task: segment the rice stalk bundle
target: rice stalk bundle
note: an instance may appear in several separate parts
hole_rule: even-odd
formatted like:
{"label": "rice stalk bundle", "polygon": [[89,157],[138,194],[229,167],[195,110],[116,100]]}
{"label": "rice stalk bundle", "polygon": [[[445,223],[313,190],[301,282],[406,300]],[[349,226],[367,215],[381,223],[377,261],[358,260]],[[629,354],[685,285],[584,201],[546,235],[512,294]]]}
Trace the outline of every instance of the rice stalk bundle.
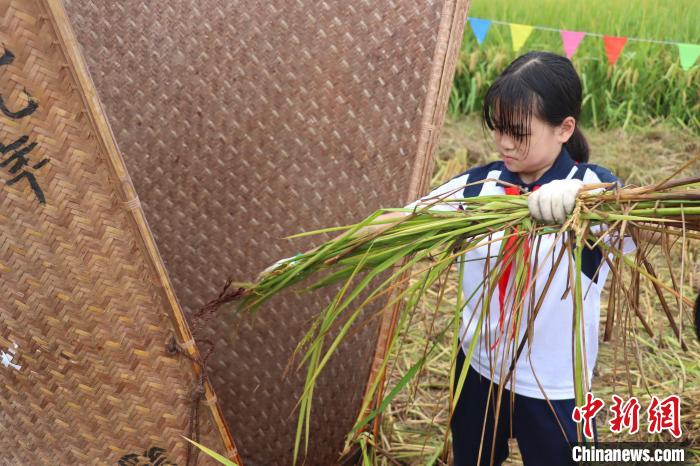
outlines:
{"label": "rice stalk bundle", "polygon": [[[237,312],[248,312],[254,315],[258,308],[275,294],[311,279],[313,283],[294,287],[293,292],[304,293],[342,281],[343,285],[333,300],[315,319],[292,355],[288,369],[298,355],[297,369],[307,364],[306,384],[298,403],[299,411],[294,456],[296,462],[303,436],[308,450],[310,418],[314,386],[321,372],[343,339],[358,326],[381,314],[360,317],[365,306],[376,299],[385,299],[388,307],[403,301],[398,329],[433,285],[438,287],[437,309],[440,305],[445,282],[452,266],[468,250],[494,242],[493,233],[502,232],[496,264],[483,278],[481,292],[482,313],[475,317],[481,325],[498,280],[498,271],[510,261],[513,265],[516,296],[534,295],[533,283],[526,279],[525,241],[534,251],[542,234],[552,234],[565,245],[553,259],[555,268],[561,266],[563,254],[569,253],[576,260],[567,262],[574,305],[574,377],[576,404],[582,406],[585,394],[586,362],[581,350],[582,301],[581,258],[584,248],[601,247],[613,277],[608,313],[613,316],[631,308],[644,325],[644,318],[634,305],[634,291],[623,278],[623,270],[650,281],[657,293],[670,326],[683,345],[679,325],[665,297],[671,296],[680,309],[692,307],[692,301],[683,295],[682,279],[668,282],[659,278],[647,257],[650,251],[649,235],[658,235],[670,270],[678,268],[669,251],[676,243],[700,238],[700,177],[665,181],[650,186],[622,188],[608,184],[586,185],[578,197],[574,210],[563,225],[543,225],[532,220],[527,205],[527,196],[485,196],[463,199],[448,193],[417,209],[393,208],[380,209],[358,224],[300,233],[287,238],[342,231],[341,235],[311,250],[279,263],[260,274],[255,282],[238,282],[227,285],[235,290],[221,295],[216,305],[233,301]],[[435,337],[420,358],[385,396],[382,377],[376,377],[368,392],[356,424],[348,435],[346,447],[378,416],[421,370],[438,346]],[[462,289],[463,268],[459,267],[457,301],[448,326],[438,330],[439,337],[453,329],[452,359],[453,367],[458,347],[458,332],[464,300]],[[515,358],[500,376],[500,390],[513,375],[515,360],[520,356],[531,336],[516,333],[511,356]],[[529,318],[535,318],[549,287],[551,276],[540,278],[546,281],[544,291],[537,300],[531,300]],[[637,245],[635,256],[623,256],[620,243],[625,236],[631,236]],[[456,385],[457,395],[450,401],[453,410],[467,373],[455,374],[452,370],[450,388]],[[432,210],[439,203],[461,203],[465,209],[454,211]],[[367,289],[372,279],[386,271],[390,274],[377,288]],[[514,254],[504,254],[505,238],[515,238]],[[387,353],[401,340],[401,333],[390,335]],[[606,335],[625,318],[609,319],[606,323]],[[463,367],[468,367],[475,343],[474,338]],[[356,299],[366,289],[370,295],[361,302]],[[383,374],[390,359],[385,358],[379,372]],[[361,443],[365,454],[366,441],[363,437]],[[368,404],[379,394],[374,406]]]}

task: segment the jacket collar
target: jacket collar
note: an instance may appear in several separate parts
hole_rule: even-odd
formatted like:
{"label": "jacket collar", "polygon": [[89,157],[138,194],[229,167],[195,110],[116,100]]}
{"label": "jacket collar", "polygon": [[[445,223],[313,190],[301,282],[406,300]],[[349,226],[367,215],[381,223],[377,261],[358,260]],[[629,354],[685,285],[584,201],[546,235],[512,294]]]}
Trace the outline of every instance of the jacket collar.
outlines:
{"label": "jacket collar", "polygon": [[555,160],[552,166],[538,179],[532,183],[524,183],[518,174],[510,171],[503,165],[501,174],[499,179],[519,186],[530,191],[537,185],[539,186],[557,179],[565,179],[569,174],[576,163],[572,158],[567,149],[562,144],[562,150]]}

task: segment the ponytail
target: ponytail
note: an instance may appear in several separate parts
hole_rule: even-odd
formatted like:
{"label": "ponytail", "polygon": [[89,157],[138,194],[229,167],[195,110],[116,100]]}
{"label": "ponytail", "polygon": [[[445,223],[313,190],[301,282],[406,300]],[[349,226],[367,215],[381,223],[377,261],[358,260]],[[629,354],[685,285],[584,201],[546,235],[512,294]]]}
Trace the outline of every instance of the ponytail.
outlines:
{"label": "ponytail", "polygon": [[589,146],[585,137],[577,125],[571,137],[564,145],[574,161],[581,163],[587,163],[589,159]]}

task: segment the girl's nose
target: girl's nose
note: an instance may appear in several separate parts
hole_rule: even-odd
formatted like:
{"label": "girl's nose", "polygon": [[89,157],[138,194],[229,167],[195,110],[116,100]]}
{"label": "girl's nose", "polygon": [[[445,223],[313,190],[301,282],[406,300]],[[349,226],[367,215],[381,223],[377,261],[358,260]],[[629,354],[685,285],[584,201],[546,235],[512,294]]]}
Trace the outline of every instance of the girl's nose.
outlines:
{"label": "girl's nose", "polygon": [[499,131],[495,131],[495,135],[496,141],[504,150],[514,150],[516,147],[515,141],[509,136]]}

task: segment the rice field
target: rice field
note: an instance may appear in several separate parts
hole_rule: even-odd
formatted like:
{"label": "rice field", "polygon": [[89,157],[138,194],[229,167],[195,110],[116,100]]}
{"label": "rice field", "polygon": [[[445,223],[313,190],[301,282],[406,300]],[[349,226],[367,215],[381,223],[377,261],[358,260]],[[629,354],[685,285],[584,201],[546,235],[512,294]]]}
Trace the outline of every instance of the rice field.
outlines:
{"label": "rice field", "polygon": [[[584,90],[582,122],[587,126],[602,128],[644,126],[664,119],[700,135],[700,59],[688,72],[681,69],[677,47],[673,45],[628,41],[614,67],[609,67],[601,37],[584,37],[572,60],[582,79]],[[620,1],[591,0],[584,2],[569,0],[538,0],[523,2],[472,0],[469,13],[471,17],[611,35],[700,44],[700,4],[695,0],[678,0],[662,2],[648,0]],[[555,32],[535,29],[519,52],[512,52],[510,31],[507,25],[492,24],[483,43],[480,47],[470,27],[466,27],[448,111],[453,117],[478,112],[486,90],[495,77],[517,56],[530,50],[544,50],[564,54],[560,36]]]}
{"label": "rice field", "polygon": [[[681,350],[648,284],[640,286],[640,305],[644,316],[656,335],[653,339],[646,335],[637,321],[634,334],[616,335],[613,341],[604,342],[602,337],[606,315],[607,290],[602,300],[600,353],[594,374],[594,393],[610,406],[613,392],[628,400],[630,386],[644,407],[648,405],[648,393],[662,397],[672,394],[680,394],[683,435],[690,445],[690,464],[700,464],[700,347],[691,328],[691,310],[685,309],[682,331],[689,351]],[[442,346],[426,364],[424,370],[390,405],[381,425],[382,432],[377,465],[446,465],[450,451],[448,424],[450,352],[451,335],[446,335]],[[608,167],[628,184],[643,185],[657,181],[670,174],[700,149],[700,138],[668,122],[630,131],[584,129],[592,148],[591,161]],[[495,159],[495,151],[483,133],[478,119],[470,117],[447,123],[442,138],[432,185],[437,186],[469,167]],[[455,276],[438,313],[433,306],[437,297],[433,289],[409,321],[408,337],[392,356],[398,362],[390,371],[388,386],[392,387],[423,353],[427,340],[434,337],[430,330],[447,326],[456,302],[457,280]],[[691,296],[700,283],[697,246],[686,252],[690,265],[684,292]],[[648,433],[632,437],[627,434],[612,434],[607,427],[605,416],[601,413],[597,418],[600,440],[652,440]],[[505,464],[512,466],[522,464],[516,442],[511,440],[511,458]],[[630,361],[623,361],[620,349],[624,341]],[[700,167],[695,167],[688,175],[700,173]],[[679,310],[673,305],[674,314]]]}

